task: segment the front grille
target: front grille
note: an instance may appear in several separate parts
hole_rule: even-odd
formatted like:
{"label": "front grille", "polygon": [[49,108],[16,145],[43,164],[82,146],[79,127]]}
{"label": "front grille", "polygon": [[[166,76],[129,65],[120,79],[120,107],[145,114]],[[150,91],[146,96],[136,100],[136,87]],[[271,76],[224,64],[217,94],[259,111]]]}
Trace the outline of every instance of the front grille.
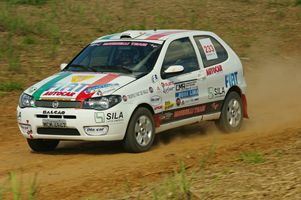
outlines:
{"label": "front grille", "polygon": [[46,118],[59,119],[63,119],[61,118],[66,119],[76,119],[76,116],[74,115],[49,115],[37,114],[36,117],[39,118]]}
{"label": "front grille", "polygon": [[[80,106],[81,102],[79,101],[57,101],[58,103],[58,107],[56,108],[80,108]],[[35,103],[36,108],[37,107],[52,108],[53,108],[53,105],[52,105],[54,101],[52,100],[39,100],[35,101]]]}
{"label": "front grille", "polygon": [[78,130],[73,128],[38,128],[37,131],[38,134],[49,135],[60,135],[75,136],[79,136],[80,134]]}

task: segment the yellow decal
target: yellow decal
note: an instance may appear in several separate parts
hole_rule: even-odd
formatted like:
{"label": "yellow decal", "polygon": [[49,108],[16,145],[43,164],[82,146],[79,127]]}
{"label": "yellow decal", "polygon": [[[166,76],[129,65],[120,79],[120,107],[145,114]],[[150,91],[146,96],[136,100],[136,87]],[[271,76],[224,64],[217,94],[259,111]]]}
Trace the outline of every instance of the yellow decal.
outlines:
{"label": "yellow decal", "polygon": [[75,83],[87,80],[95,77],[93,76],[73,76],[71,82],[74,83]]}
{"label": "yellow decal", "polygon": [[167,110],[173,107],[174,105],[175,104],[169,101],[166,101],[165,104],[164,108],[165,106],[165,110]]}

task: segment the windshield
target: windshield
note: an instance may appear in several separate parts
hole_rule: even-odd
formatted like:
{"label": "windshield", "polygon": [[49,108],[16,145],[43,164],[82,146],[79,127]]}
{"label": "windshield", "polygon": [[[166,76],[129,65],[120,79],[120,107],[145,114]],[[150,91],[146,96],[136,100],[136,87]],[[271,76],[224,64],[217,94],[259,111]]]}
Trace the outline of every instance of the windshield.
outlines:
{"label": "windshield", "polygon": [[142,42],[120,41],[116,42],[104,42],[94,43],[85,48],[64,70],[68,71],[93,72],[105,72],[128,73],[146,73],[150,72],[153,68],[159,54],[161,45],[152,43]]}

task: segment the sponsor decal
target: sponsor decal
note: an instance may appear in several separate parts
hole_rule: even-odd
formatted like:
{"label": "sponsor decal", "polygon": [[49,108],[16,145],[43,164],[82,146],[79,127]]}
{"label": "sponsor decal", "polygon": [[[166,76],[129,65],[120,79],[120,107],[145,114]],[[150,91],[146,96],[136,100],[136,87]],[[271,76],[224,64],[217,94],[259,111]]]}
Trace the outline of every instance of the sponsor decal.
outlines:
{"label": "sponsor decal", "polygon": [[191,97],[198,96],[198,90],[197,81],[195,80],[189,80],[191,81],[180,82],[175,84],[176,86],[176,91],[175,95],[176,99],[182,99]]}
{"label": "sponsor decal", "polygon": [[151,100],[151,104],[155,106],[156,106],[162,103],[162,98],[160,96],[156,95],[157,96],[152,96],[150,102]]}
{"label": "sponsor decal", "polygon": [[225,96],[225,88],[223,87],[209,87],[208,90],[208,98],[211,99],[212,99]]}
{"label": "sponsor decal", "polygon": [[33,138],[32,133],[32,129],[31,125],[27,124],[25,124],[19,123],[20,127],[22,130],[22,132],[27,134],[32,139]]}
{"label": "sponsor decal", "polygon": [[214,102],[210,105],[213,110],[217,110],[219,108],[220,104],[215,102]]}
{"label": "sponsor decal", "polygon": [[56,111],[52,110],[43,110],[43,112],[41,113],[45,114],[49,114],[47,115],[51,114],[52,116],[52,114],[63,115],[65,114],[65,111],[55,110]]}
{"label": "sponsor decal", "polygon": [[182,102],[180,98],[177,98],[176,101],[176,105],[179,106],[180,106]]}
{"label": "sponsor decal", "polygon": [[160,120],[167,120],[172,119],[174,114],[171,112],[167,112],[161,115],[160,116]]}
{"label": "sponsor decal", "polygon": [[74,76],[71,78],[71,82],[74,83],[75,83],[87,80],[95,77],[93,76]]}
{"label": "sponsor decal", "polygon": [[154,83],[158,81],[158,77],[155,73],[155,75],[152,75],[152,82]]}
{"label": "sponsor decal", "polygon": [[183,91],[192,89],[196,89],[197,87],[197,80],[192,80],[188,81],[175,83],[176,87],[176,91]]}
{"label": "sponsor decal", "polygon": [[206,109],[206,105],[201,105],[199,106],[190,108],[179,110],[174,112],[174,118],[176,118],[186,116],[197,114],[204,112]]}
{"label": "sponsor decal", "polygon": [[173,107],[174,105],[174,103],[170,101],[166,101],[164,105],[165,110],[167,110]]}
{"label": "sponsor decal", "polygon": [[149,92],[151,93],[155,92],[154,91],[152,87],[149,87]]}
{"label": "sponsor decal", "polygon": [[229,88],[235,85],[238,85],[238,76],[237,78],[238,72],[235,72],[225,75],[225,84],[226,88]]}
{"label": "sponsor decal", "polygon": [[159,106],[155,106],[154,109],[156,111],[164,109],[163,108],[163,106],[161,105],[157,105]]}
{"label": "sponsor decal", "polygon": [[71,75],[71,72],[63,72],[61,73],[60,73],[52,79],[47,82],[34,92],[33,96],[35,100],[39,100],[41,95],[46,91],[50,89],[49,88],[57,82],[65,78],[70,75]]}
{"label": "sponsor decal", "polygon": [[206,67],[206,72],[207,76],[209,76],[223,71],[222,65],[218,65],[213,67],[207,68]]}
{"label": "sponsor decal", "polygon": [[174,83],[170,81],[171,82],[161,82],[162,90],[163,88],[163,93],[167,94],[168,93],[174,90],[175,88],[175,87]]}
{"label": "sponsor decal", "polygon": [[205,54],[207,60],[213,60],[218,58],[215,48],[210,38],[206,38],[204,39],[200,39],[199,41]]}
{"label": "sponsor decal", "polygon": [[95,112],[95,122],[98,123],[104,123],[105,121],[105,116],[103,112]]}
{"label": "sponsor decal", "polygon": [[178,92],[174,95],[176,95],[176,98],[181,98],[179,99],[187,98],[191,97],[198,96],[198,89],[193,89],[189,90],[180,92]]}
{"label": "sponsor decal", "polygon": [[118,122],[123,121],[123,112],[110,112],[106,114],[106,121],[109,122]]}
{"label": "sponsor decal", "polygon": [[84,127],[84,129],[87,135],[94,136],[106,135],[109,129],[109,127],[107,126],[102,126],[100,127]]}
{"label": "sponsor decal", "polygon": [[128,99],[130,99],[144,95],[149,93],[149,89],[144,89],[144,90],[128,95],[127,94]]}
{"label": "sponsor decal", "polygon": [[125,103],[128,99],[126,95],[123,95],[122,98]]}
{"label": "sponsor decal", "polygon": [[101,45],[105,46],[126,46],[130,45],[130,42],[106,42]]}
{"label": "sponsor decal", "polygon": [[53,91],[48,91],[44,93],[43,96],[58,96],[71,97],[75,95],[77,93],[73,92],[67,92]]}
{"label": "sponsor decal", "polygon": [[186,105],[195,104],[197,104],[195,103],[199,101],[199,97],[193,97],[195,98],[190,98],[182,100],[182,105]]}
{"label": "sponsor decal", "polygon": [[[115,90],[115,87],[119,87],[119,84],[117,83],[111,84],[113,83],[108,83],[106,84],[98,85],[86,88],[84,91],[84,93],[89,94],[93,94],[98,92],[102,90],[100,89],[114,88],[109,90],[109,91],[114,90]],[[107,90],[106,92],[108,92]]]}
{"label": "sponsor decal", "polygon": [[[107,84],[118,77],[120,76],[117,74],[110,73],[96,81],[90,85],[86,89],[96,86],[101,85]],[[82,101],[88,98],[90,98],[95,94],[93,93],[88,93],[88,94],[83,91],[81,91],[76,98],[77,101]]]}

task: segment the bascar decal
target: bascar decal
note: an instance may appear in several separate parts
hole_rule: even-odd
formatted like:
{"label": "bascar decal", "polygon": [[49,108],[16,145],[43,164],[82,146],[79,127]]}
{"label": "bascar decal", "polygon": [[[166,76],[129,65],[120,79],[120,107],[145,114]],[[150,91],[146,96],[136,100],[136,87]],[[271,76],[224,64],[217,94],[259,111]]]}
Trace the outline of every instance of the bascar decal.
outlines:
{"label": "bascar decal", "polygon": [[49,81],[43,85],[37,90],[34,92],[33,96],[35,100],[39,100],[42,93],[50,88],[52,85],[61,80],[72,74],[71,72],[63,72],[61,73],[57,76]]}

